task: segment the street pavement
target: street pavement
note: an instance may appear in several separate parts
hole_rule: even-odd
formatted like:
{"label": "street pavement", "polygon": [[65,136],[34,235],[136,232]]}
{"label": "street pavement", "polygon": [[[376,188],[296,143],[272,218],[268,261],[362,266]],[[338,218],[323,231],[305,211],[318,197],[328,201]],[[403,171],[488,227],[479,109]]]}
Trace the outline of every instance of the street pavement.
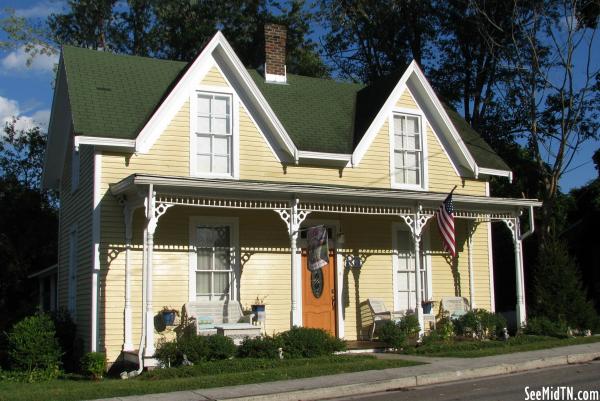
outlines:
{"label": "street pavement", "polygon": [[[573,388],[573,394],[576,400],[579,391],[591,390],[600,393],[600,360],[590,363],[549,368],[483,379],[477,379],[444,384],[404,389],[391,389],[387,391],[372,394],[329,399],[331,401],[414,401],[467,401],[522,401],[528,399],[525,390],[532,391],[542,390],[543,386],[552,387],[552,391],[556,391],[560,386],[569,386]],[[558,400],[568,399],[568,395],[559,390],[561,396]]]}

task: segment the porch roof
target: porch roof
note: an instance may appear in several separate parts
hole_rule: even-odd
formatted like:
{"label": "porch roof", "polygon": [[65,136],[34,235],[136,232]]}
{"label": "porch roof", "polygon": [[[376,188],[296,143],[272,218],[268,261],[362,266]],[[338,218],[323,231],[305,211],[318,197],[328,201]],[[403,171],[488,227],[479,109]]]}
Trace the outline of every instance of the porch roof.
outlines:
{"label": "porch roof", "polygon": [[[292,199],[299,199],[299,209],[336,212],[335,208],[328,208],[327,205],[349,205],[368,206],[382,210],[388,208],[394,209],[387,212],[368,214],[396,214],[395,209],[413,210],[420,206],[426,211],[434,212],[446,197],[447,193],[390,189],[384,188],[361,188],[346,186],[301,184],[299,183],[247,180],[213,179],[143,174],[133,174],[110,186],[111,193],[116,196],[124,196],[131,200],[138,198],[142,188],[152,184],[158,200],[167,203],[206,206],[211,204],[199,203],[196,198],[237,200],[242,202],[257,201],[268,202],[268,206],[255,208],[285,208]],[[504,198],[455,194],[453,200],[455,211],[478,212],[489,214],[515,214],[524,208],[539,207],[542,203],[535,199]],[[254,208],[249,204],[247,208]]]}

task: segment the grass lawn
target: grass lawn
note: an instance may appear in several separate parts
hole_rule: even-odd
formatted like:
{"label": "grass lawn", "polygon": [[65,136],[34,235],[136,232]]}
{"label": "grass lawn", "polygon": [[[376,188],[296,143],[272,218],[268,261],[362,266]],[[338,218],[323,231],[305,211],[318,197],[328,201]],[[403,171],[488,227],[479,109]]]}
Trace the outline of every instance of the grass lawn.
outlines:
{"label": "grass lawn", "polygon": [[303,378],[341,373],[402,367],[417,365],[418,363],[399,360],[379,360],[372,356],[362,356],[345,355],[308,359],[271,360],[249,359],[239,359],[209,362],[190,367],[166,369],[159,369],[129,380],[113,379],[106,379],[97,382],[67,378],[59,379],[44,383],[28,384],[0,381],[0,400],[65,400],[78,400],[165,392],[246,384],[298,378]]}
{"label": "grass lawn", "polygon": [[537,336],[520,336],[511,338],[507,341],[492,340],[488,341],[457,341],[450,343],[436,343],[423,345],[415,348],[408,348],[402,353],[428,356],[453,357],[472,358],[518,352],[529,351],[573,345],[600,342],[600,336],[586,337],[580,337],[561,339],[551,337]]}

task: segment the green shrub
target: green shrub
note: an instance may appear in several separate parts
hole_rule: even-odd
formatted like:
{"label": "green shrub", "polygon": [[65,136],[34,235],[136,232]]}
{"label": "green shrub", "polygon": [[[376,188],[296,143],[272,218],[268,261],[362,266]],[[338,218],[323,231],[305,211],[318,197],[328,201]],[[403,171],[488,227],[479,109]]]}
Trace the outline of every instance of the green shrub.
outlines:
{"label": "green shrub", "polygon": [[55,336],[55,329],[54,324],[48,315],[40,314],[25,318],[14,325],[12,330],[8,336],[8,351],[11,369],[25,373],[27,376],[27,381],[49,380],[57,377],[59,373],[60,361],[62,354],[57,340]]}
{"label": "green shrub", "polygon": [[64,353],[61,360],[63,369],[67,372],[78,372],[80,367],[80,361],[83,355],[83,343],[81,339],[76,337],[76,325],[72,320],[70,312],[63,308],[60,309],[49,314],[54,323],[56,331],[56,335],[59,345]]}
{"label": "green shrub", "polygon": [[279,348],[283,348],[279,337],[263,336],[265,337],[245,338],[237,350],[237,356],[241,358],[254,358],[275,359],[279,358]]}
{"label": "green shrub", "polygon": [[335,352],[345,350],[345,343],[337,338],[332,336],[322,329],[298,327],[295,327],[290,330],[281,333],[278,337],[282,344],[283,351],[286,358],[298,358],[303,357],[308,358],[329,355]]}
{"label": "green shrub", "polygon": [[537,317],[532,317],[527,320],[526,325],[522,329],[522,333],[529,335],[550,336],[560,338],[568,338],[568,327],[565,321],[561,320],[554,322],[543,316],[539,316]]}
{"label": "green shrub", "polygon": [[413,339],[417,338],[420,331],[420,327],[418,319],[415,314],[408,314],[401,319],[398,323],[399,328],[404,332],[405,336],[409,339]]}
{"label": "green shrub", "polygon": [[506,327],[506,321],[501,315],[489,312],[483,309],[474,309],[461,316],[453,322],[455,327],[456,334],[481,339],[492,339],[500,336],[504,327]]}
{"label": "green shrub", "polygon": [[379,329],[379,338],[388,348],[392,348],[396,350],[399,350],[405,347],[407,343],[407,338],[406,334],[395,321],[388,320],[381,325]]}
{"label": "green shrub", "polygon": [[183,359],[184,354],[190,362],[197,363],[207,360],[209,352],[209,344],[206,336],[201,336],[195,335],[193,336],[188,336],[182,337],[177,340],[177,349],[181,356],[179,360],[179,364]]}
{"label": "green shrub", "polygon": [[173,342],[161,341],[157,346],[155,353],[155,358],[160,362],[163,367],[179,366],[182,361],[182,354],[180,350],[177,342]]}
{"label": "green shrub", "polygon": [[106,370],[106,357],[104,353],[94,352],[87,352],[81,359],[81,371],[85,374],[91,376],[94,380],[98,380],[102,378],[104,373]]}
{"label": "green shrub", "polygon": [[236,347],[232,339],[228,337],[221,335],[213,335],[207,337],[208,349],[207,360],[215,360],[228,359],[234,356],[236,351]]}
{"label": "green shrub", "polygon": [[451,343],[453,340],[455,335],[454,330],[454,326],[451,319],[444,317],[439,320],[436,324],[436,329],[431,330],[430,332],[423,336],[421,342],[421,346],[423,346],[438,343]]}

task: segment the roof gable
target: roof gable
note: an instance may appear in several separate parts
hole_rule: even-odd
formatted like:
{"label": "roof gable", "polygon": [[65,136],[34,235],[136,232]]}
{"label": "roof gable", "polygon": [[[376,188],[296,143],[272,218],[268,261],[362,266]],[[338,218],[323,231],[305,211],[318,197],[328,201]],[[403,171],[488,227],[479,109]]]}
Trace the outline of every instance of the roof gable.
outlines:
{"label": "roof gable", "polygon": [[222,34],[218,31],[194,61],[189,63],[120,55],[65,46],[61,56],[64,60],[65,82],[69,92],[65,95],[71,108],[74,134],[94,145],[109,145],[144,153],[148,151],[198,82],[193,80],[205,75],[217,63],[237,93],[243,92],[240,98],[264,134],[277,145],[275,151],[283,162],[297,162],[305,157],[315,161],[333,160],[351,166],[359,163],[398,97],[406,88],[410,88],[419,104],[435,114],[434,127],[443,137],[445,147],[464,170],[475,176],[480,172],[490,174],[501,172],[508,173],[509,168],[488,145],[456,112],[442,105],[414,61],[403,73],[392,74],[367,86],[288,74],[288,84],[268,84],[260,73],[254,70],[246,70]]}

